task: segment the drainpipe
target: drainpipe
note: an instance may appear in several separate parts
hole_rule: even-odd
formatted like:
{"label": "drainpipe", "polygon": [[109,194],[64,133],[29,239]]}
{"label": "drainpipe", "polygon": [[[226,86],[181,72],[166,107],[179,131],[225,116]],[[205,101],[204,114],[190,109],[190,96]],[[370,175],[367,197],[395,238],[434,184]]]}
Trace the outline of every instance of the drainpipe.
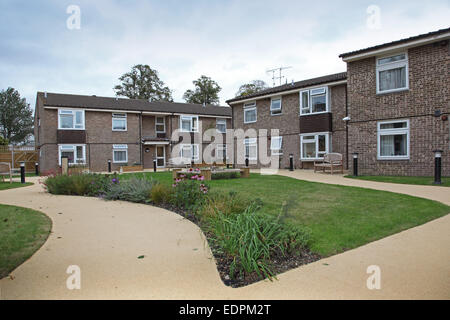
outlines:
{"label": "drainpipe", "polygon": [[[344,122],[346,123],[346,168],[348,171],[349,167],[349,152],[348,129],[348,123],[349,121]],[[346,117],[348,117],[348,88],[346,83],[345,92],[346,94],[345,99]]]}
{"label": "drainpipe", "polygon": [[139,139],[140,161],[141,164],[144,168],[143,158],[144,160],[143,156],[142,139],[142,110],[141,113],[139,115]]}

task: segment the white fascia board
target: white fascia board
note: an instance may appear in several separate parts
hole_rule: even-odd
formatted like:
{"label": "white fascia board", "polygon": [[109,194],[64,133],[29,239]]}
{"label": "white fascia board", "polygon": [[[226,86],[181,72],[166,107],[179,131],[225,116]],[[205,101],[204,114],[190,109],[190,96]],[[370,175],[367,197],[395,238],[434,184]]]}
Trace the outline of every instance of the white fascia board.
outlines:
{"label": "white fascia board", "polygon": [[402,50],[405,50],[410,48],[428,44],[440,40],[444,40],[450,37],[450,32],[439,35],[427,38],[414,41],[396,45],[383,48],[377,49],[362,53],[353,55],[341,59],[345,62],[349,62],[369,57],[386,54],[390,52],[394,52]]}
{"label": "white fascia board", "polygon": [[341,80],[339,81],[332,82],[326,83],[322,83],[322,84],[305,87],[295,89],[286,91],[282,91],[274,93],[261,96],[254,97],[237,101],[228,103],[231,105],[239,104],[249,102],[253,102],[257,100],[268,98],[276,97],[280,97],[284,95],[295,93],[305,90],[306,90],[323,87],[330,87],[342,84],[346,84],[348,80]]}
{"label": "white fascia board", "polygon": [[191,114],[175,113],[172,115],[181,116],[194,116],[199,117],[216,118],[230,119],[233,117],[229,116],[211,115],[195,114]]}
{"label": "white fascia board", "polygon": [[130,113],[139,114],[142,112],[138,111],[122,110],[102,109],[83,108],[81,107],[62,107],[48,106],[44,106],[44,109],[77,109],[86,111],[99,112],[118,113]]}

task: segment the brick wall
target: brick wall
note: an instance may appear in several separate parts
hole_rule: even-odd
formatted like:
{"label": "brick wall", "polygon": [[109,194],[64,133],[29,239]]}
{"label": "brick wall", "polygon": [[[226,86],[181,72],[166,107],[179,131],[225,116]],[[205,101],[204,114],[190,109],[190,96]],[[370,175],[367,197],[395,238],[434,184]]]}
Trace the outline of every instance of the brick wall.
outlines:
{"label": "brick wall", "polygon": [[[450,175],[450,143],[449,138],[450,134],[449,121],[442,121],[440,117],[433,116],[436,110],[450,114],[450,79],[449,74],[450,66],[449,45],[449,44],[436,43],[408,49],[409,69],[409,90],[394,93],[376,94],[376,77],[375,58],[369,58],[348,63],[348,106],[351,119],[349,126],[349,153],[358,152],[360,156],[360,174],[381,175],[406,175],[429,176],[433,175],[434,165],[432,149],[444,149],[443,159],[443,175]],[[391,119],[410,119],[410,160],[377,160],[377,121]]]}

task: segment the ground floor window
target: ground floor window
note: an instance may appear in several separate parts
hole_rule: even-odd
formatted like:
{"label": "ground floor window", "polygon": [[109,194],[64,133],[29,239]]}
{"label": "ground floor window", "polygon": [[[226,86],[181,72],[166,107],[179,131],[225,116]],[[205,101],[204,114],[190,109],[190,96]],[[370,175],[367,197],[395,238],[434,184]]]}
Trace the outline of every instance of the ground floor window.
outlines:
{"label": "ground floor window", "polygon": [[300,148],[301,160],[307,160],[322,159],[325,154],[329,152],[329,133],[313,133],[309,134],[302,134],[300,137]]}
{"label": "ground floor window", "polygon": [[85,145],[59,145],[59,165],[61,165],[61,158],[63,157],[67,157],[68,159],[68,163],[73,165],[74,164],[82,164],[86,163],[85,148],[86,150]]}
{"label": "ground floor window", "polygon": [[116,163],[127,163],[128,161],[128,146],[126,145],[113,145],[113,162]]}
{"label": "ground floor window", "polygon": [[272,137],[271,140],[271,154],[274,155],[281,155],[282,153],[282,141],[283,137],[278,136],[276,137]]}
{"label": "ground floor window", "polygon": [[409,120],[399,120],[394,121],[388,121],[378,122],[377,128],[378,134],[378,150],[377,154],[379,159],[391,160],[402,159],[409,159]]}
{"label": "ground floor window", "polygon": [[186,160],[191,161],[197,161],[199,158],[199,145],[197,144],[182,144],[180,150],[180,157]]}
{"label": "ground floor window", "polygon": [[255,138],[247,138],[244,140],[245,150],[245,157],[249,159],[249,160],[256,161],[257,159],[257,139]]}
{"label": "ground floor window", "polygon": [[221,161],[225,162],[227,158],[227,148],[226,144],[218,144],[216,147],[216,157],[217,161]]}

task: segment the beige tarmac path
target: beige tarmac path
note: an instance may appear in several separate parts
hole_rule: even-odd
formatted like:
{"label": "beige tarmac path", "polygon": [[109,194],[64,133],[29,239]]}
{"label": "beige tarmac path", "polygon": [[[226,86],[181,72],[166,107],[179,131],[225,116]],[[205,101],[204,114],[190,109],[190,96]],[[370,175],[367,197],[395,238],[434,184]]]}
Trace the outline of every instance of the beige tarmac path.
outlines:
{"label": "beige tarmac path", "polygon": [[[109,202],[93,198],[48,195],[38,183],[29,187],[0,191],[0,203],[32,208],[46,213],[53,221],[52,233],[46,243],[27,261],[11,273],[12,277],[0,280],[0,299],[383,299],[450,298],[450,215],[446,216],[423,225],[371,243],[356,249],[297,268],[278,276],[278,281],[264,281],[242,288],[235,289],[224,286],[221,281],[209,248],[200,229],[192,223],[169,211],[151,206],[122,202]],[[77,265],[81,267],[82,290],[68,290],[66,286],[68,265]],[[365,286],[368,275],[365,271],[369,265],[378,265],[381,269],[381,290],[370,290]],[[435,197],[439,190],[430,193]],[[281,174],[292,175],[284,170]],[[145,259],[138,259],[143,254]]]}

